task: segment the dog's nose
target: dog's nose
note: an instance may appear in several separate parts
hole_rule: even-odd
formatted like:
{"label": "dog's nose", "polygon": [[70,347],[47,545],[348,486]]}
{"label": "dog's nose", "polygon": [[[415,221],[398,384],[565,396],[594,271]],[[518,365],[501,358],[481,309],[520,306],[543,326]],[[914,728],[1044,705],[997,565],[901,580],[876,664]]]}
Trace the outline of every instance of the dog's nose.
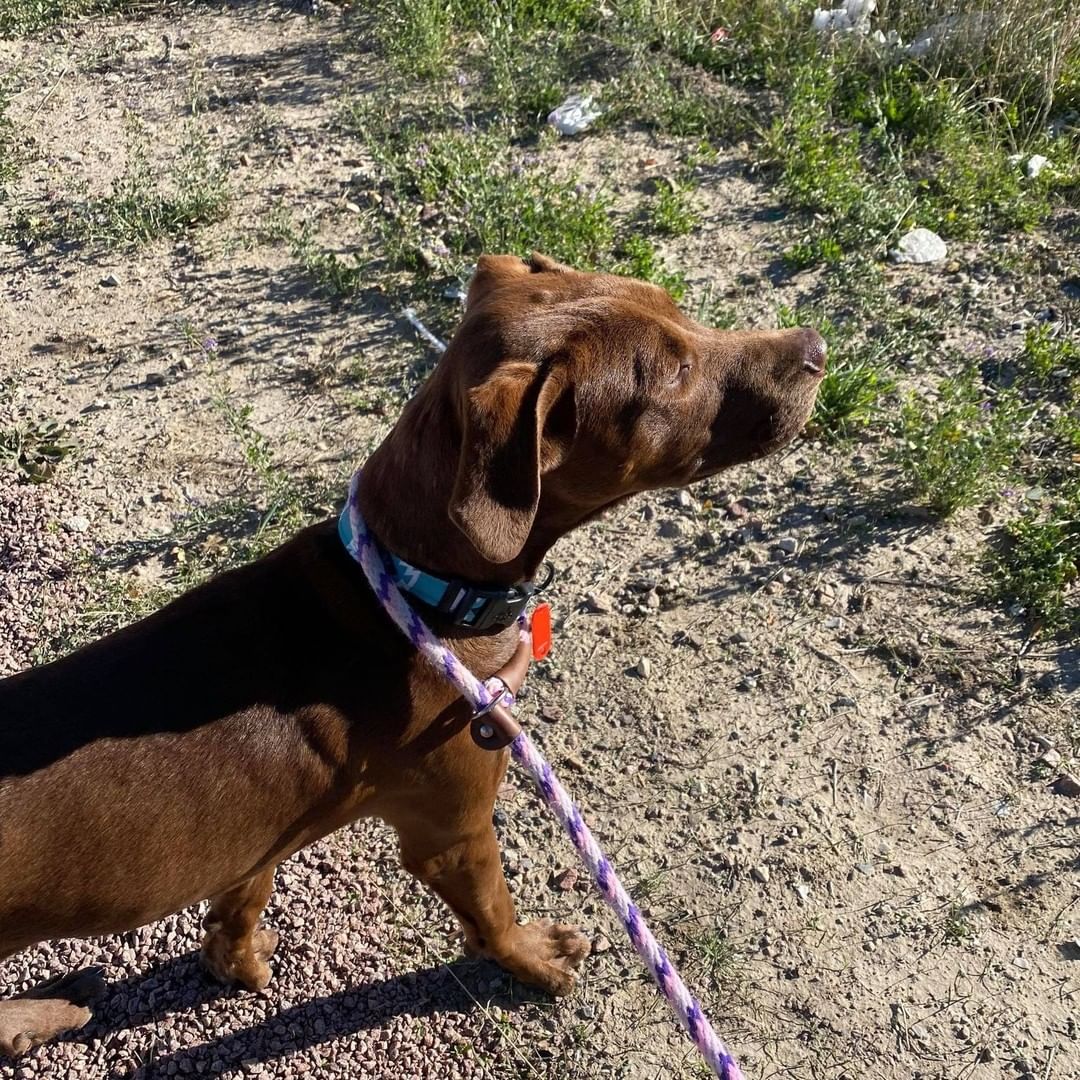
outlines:
{"label": "dog's nose", "polygon": [[795,356],[803,369],[815,375],[820,375],[824,373],[826,365],[827,345],[821,334],[815,330],[807,328],[798,328],[795,332],[797,339],[795,350]]}

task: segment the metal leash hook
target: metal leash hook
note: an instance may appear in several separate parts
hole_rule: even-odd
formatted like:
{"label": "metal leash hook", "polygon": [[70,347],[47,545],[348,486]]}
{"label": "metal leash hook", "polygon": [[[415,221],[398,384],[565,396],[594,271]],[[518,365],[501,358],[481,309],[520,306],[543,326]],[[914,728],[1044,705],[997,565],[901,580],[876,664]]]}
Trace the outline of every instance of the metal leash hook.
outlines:
{"label": "metal leash hook", "polygon": [[518,645],[512,657],[488,682],[488,689],[492,689],[490,684],[497,681],[503,689],[494,688],[491,704],[473,714],[470,730],[474,743],[486,750],[499,750],[509,745],[521,731],[520,725],[503,701],[506,691],[515,696],[524,683],[531,657],[531,636],[527,630],[522,632]]}

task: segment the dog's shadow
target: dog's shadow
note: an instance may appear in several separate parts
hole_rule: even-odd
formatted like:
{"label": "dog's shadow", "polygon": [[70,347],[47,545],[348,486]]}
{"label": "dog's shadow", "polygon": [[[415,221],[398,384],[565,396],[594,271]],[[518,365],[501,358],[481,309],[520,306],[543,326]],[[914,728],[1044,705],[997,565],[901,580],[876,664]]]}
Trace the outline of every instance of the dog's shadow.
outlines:
{"label": "dog's shadow", "polygon": [[[384,1026],[397,1016],[425,1017],[441,1012],[462,1012],[477,1007],[477,999],[467,987],[496,976],[501,970],[486,961],[462,958],[451,963],[417,969],[388,979],[363,982],[274,1011],[272,1004],[262,1018],[225,1034],[165,1053],[141,1052],[142,1062],[111,1065],[106,1080],[153,1080],[170,1075],[229,1071],[257,1061],[263,1063],[334,1041],[363,1030]],[[89,1024],[65,1039],[76,1044],[107,1040],[116,1033],[228,999],[246,991],[218,985],[203,974],[196,951],[167,961],[141,974],[111,983]],[[497,979],[498,993],[483,995],[485,1004],[512,1011],[526,1002],[545,999],[507,977]]]}

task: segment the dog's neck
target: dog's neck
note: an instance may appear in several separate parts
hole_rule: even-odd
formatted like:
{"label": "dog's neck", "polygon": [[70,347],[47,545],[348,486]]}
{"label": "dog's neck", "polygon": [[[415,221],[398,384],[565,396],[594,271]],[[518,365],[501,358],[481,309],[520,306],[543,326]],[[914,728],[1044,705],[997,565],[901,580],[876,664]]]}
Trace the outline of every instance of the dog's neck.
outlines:
{"label": "dog's neck", "polygon": [[432,385],[438,372],[406,406],[395,427],[365,463],[358,494],[359,508],[371,531],[385,549],[415,565],[439,575],[463,579],[476,584],[511,585],[532,580],[551,546],[571,528],[550,497],[542,496],[537,519],[522,551],[510,563],[496,564],[485,559],[453,522],[449,511],[461,447],[461,432],[444,396]]}

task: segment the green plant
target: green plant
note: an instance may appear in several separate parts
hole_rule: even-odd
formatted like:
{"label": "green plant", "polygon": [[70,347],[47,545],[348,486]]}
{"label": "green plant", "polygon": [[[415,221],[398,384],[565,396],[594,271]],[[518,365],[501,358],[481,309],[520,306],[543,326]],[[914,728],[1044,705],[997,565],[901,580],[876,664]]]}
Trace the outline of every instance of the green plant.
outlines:
{"label": "green plant", "polygon": [[666,289],[676,301],[681,300],[686,290],[685,280],[680,273],[671,271],[667,269],[662,258],[648,239],[641,235],[636,234],[626,238],[620,245],[617,253],[619,257],[613,268],[615,272],[653,282]]}
{"label": "green plant", "polygon": [[57,421],[43,421],[19,425],[0,431],[0,460],[5,460],[26,479],[35,483],[41,483],[51,479],[60,463],[78,448],[68,428]]}
{"label": "green plant", "polygon": [[228,211],[229,199],[224,162],[212,157],[204,138],[192,127],[176,163],[168,171],[171,182],[165,186],[149,161],[146,136],[133,124],[131,128],[128,167],[114,183],[110,194],[89,204],[83,215],[83,233],[87,239],[102,239],[113,245],[142,244],[164,236],[181,234],[197,226],[221,220]]}
{"label": "green plant", "polygon": [[[613,229],[607,196],[589,190],[573,176],[559,177],[542,165],[539,156],[508,145],[506,131],[465,129],[423,132],[411,127],[395,131],[369,111],[353,114],[352,121],[363,133],[392,190],[392,200],[384,197],[374,219],[392,265],[416,269],[424,264],[457,272],[480,251],[528,252],[536,248],[580,267],[601,266],[613,245]],[[438,212],[425,219],[425,206]]]}
{"label": "green plant", "polygon": [[1021,360],[1038,378],[1045,380],[1059,371],[1065,375],[1080,374],[1080,346],[1071,338],[1062,334],[1050,323],[1040,323],[1027,329]]}
{"label": "green plant", "polygon": [[1018,604],[1031,625],[1050,633],[1077,626],[1080,622],[1080,600],[1077,596],[1077,582],[1080,575],[1080,484],[1071,495],[1042,514],[1028,512],[1005,526],[1003,544],[991,557],[989,567],[992,584],[998,596],[1007,603]]}
{"label": "green plant", "polygon": [[989,398],[970,375],[942,381],[936,399],[908,396],[900,412],[896,456],[915,494],[941,517],[990,495],[1014,461],[1029,414],[1014,396],[1004,393]]}
{"label": "green plant", "polygon": [[7,116],[7,96],[5,86],[0,82],[0,203],[7,197],[7,185],[16,176],[16,167],[14,143],[12,135],[12,125]]}
{"label": "green plant", "polygon": [[895,384],[874,361],[842,353],[830,359],[820,387],[809,427],[813,432],[828,437],[840,437],[849,435],[869,422],[876,413],[881,398],[892,390]]}
{"label": "green plant", "polygon": [[695,204],[693,194],[695,186],[687,179],[682,178],[674,179],[664,178],[657,181],[656,188],[649,214],[650,224],[656,232],[671,236],[682,236],[690,232],[701,223],[700,213]]}

